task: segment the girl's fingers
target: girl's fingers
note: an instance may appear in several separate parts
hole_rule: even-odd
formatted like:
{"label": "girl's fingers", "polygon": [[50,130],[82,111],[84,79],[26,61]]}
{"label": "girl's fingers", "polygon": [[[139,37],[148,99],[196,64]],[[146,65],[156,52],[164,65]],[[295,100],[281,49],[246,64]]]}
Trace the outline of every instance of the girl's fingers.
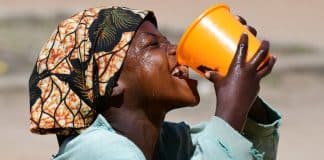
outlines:
{"label": "girl's fingers", "polygon": [[218,73],[215,71],[206,71],[205,73],[205,77],[209,80],[215,84],[215,83],[220,81],[223,77],[224,76],[222,76]]}
{"label": "girl's fingers", "polygon": [[247,24],[246,20],[242,17],[238,15],[236,15],[236,19],[243,25],[246,25]]}
{"label": "girl's fingers", "polygon": [[268,54],[270,45],[268,41],[262,41],[262,42],[259,48],[256,53],[252,58],[250,61],[250,65],[251,64],[253,68],[257,68],[266,58]]}
{"label": "girl's fingers", "polygon": [[255,36],[257,36],[257,31],[254,27],[247,25],[246,28]]}
{"label": "girl's fingers", "polygon": [[234,58],[232,61],[231,67],[233,67],[233,63],[236,64],[245,64],[246,60],[248,45],[248,38],[247,34],[243,33],[245,34],[242,34],[238,45],[237,48]]}
{"label": "girl's fingers", "polygon": [[271,56],[265,67],[263,67],[259,72],[258,70],[257,75],[260,79],[264,77],[270,73],[271,73],[272,70],[277,59],[276,57],[272,56]]}
{"label": "girl's fingers", "polygon": [[257,31],[254,27],[247,25],[247,21],[242,17],[238,15],[235,16],[238,21],[243,25],[246,26],[246,27],[255,37],[257,35]]}
{"label": "girl's fingers", "polygon": [[197,70],[201,71],[202,73],[206,73],[207,71],[211,71],[216,70],[217,72],[217,69],[212,69],[204,65],[201,65],[197,67]]}

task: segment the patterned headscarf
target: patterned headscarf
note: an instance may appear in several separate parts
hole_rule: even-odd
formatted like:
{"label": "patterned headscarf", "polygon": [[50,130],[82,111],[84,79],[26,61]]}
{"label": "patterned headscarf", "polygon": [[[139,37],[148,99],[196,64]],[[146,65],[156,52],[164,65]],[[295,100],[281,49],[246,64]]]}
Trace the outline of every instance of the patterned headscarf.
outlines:
{"label": "patterned headscarf", "polygon": [[153,12],[149,11],[137,10],[121,7],[112,7],[110,8],[91,8],[78,13],[60,23],[48,41],[43,47],[40,53],[29,81],[30,99],[30,119],[31,123],[30,128],[31,132],[41,134],[54,133],[64,135],[86,128],[93,122],[97,115],[98,104],[99,98],[110,96],[112,89],[117,81],[120,69],[122,65],[131,41],[134,36],[137,29],[144,19],[147,19],[156,25],[156,21]]}

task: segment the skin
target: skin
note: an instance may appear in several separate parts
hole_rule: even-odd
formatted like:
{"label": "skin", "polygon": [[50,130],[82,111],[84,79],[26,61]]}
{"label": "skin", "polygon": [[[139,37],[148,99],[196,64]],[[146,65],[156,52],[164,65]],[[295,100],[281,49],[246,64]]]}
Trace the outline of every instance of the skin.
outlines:
{"label": "skin", "polygon": [[[112,96],[106,99],[105,108],[101,113],[116,131],[133,141],[142,151],[148,160],[154,160],[156,144],[159,137],[160,129],[166,115],[170,110],[187,106],[194,106],[198,104],[200,99],[197,90],[197,81],[188,78],[187,74],[172,76],[173,69],[178,65],[176,59],[176,45],[171,44],[157,29],[151,22],[145,21],[138,29],[128,51],[121,73],[116,85],[112,91]],[[246,61],[247,35],[242,35],[235,57],[232,62],[228,75],[224,77],[220,76],[217,71],[205,70],[205,75],[214,85],[217,101],[215,115],[223,119],[231,125],[236,131],[241,131],[248,115],[266,121],[267,119],[266,115],[257,96],[260,86],[260,80],[271,72],[275,62],[275,58],[271,56],[263,67],[258,69],[259,64],[264,60],[269,49],[269,43],[264,40],[256,55],[250,61]],[[256,34],[255,28],[247,26],[252,33]],[[177,67],[184,72],[188,69],[184,66]],[[242,24],[246,24],[244,19],[238,17]]]}
{"label": "skin", "polygon": [[115,130],[124,135],[134,142],[143,152],[147,159],[153,159],[155,147],[160,131],[161,126],[164,120],[166,113],[172,109],[187,106],[193,106],[199,104],[199,96],[197,90],[197,81],[188,79],[182,79],[171,75],[172,69],[177,66],[176,55],[176,46],[170,43],[156,28],[152,23],[146,20],[139,28],[129,48],[121,74],[117,82],[117,86],[113,88],[112,97],[107,102],[108,103],[107,109],[103,114]]}

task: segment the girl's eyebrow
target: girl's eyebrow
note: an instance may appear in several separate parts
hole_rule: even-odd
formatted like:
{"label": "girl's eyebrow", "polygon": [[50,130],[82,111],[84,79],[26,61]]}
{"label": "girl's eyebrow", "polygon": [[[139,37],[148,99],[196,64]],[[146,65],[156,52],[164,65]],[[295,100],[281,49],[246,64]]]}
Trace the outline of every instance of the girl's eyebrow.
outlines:
{"label": "girl's eyebrow", "polygon": [[150,32],[143,32],[140,34],[144,34],[152,36],[156,38],[158,38],[158,35],[155,34]]}
{"label": "girl's eyebrow", "polygon": [[159,35],[149,32],[142,32],[141,35],[145,34],[146,35],[152,36],[157,39],[159,39],[159,37],[162,37],[162,39],[167,40],[168,42],[167,37],[163,36],[164,35],[160,36]]}

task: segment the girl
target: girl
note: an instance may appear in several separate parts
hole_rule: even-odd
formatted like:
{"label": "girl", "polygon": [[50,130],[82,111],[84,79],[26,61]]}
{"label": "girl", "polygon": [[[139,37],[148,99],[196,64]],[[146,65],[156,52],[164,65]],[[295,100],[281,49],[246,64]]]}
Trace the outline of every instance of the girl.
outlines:
{"label": "girl", "polygon": [[[256,69],[268,54],[269,46],[268,41],[263,41],[258,51],[250,61],[246,61],[246,55],[248,44],[247,34],[242,35],[234,58],[228,74],[224,77],[212,70],[203,70],[206,77],[213,83],[217,97],[217,104],[215,115],[208,121],[192,127],[184,123],[176,123],[164,122],[165,115],[171,110],[188,106],[196,106],[199,102],[199,95],[197,91],[197,81],[189,77],[188,67],[178,64],[176,60],[176,45],[171,44],[158,30],[155,16],[152,11],[134,10],[122,7],[113,7],[109,8],[93,8],[85,10],[60,23],[41,51],[30,79],[31,131],[40,134],[55,133],[58,138],[60,150],[52,159],[59,160],[68,159],[137,160],[179,160],[250,159],[275,159],[278,138],[277,131],[280,115],[270,108],[257,96],[261,79],[270,73],[275,63],[275,57],[270,57],[266,64],[262,68]],[[252,33],[257,34],[253,28],[249,27]],[[239,18],[242,24],[246,24],[243,19]]]}

